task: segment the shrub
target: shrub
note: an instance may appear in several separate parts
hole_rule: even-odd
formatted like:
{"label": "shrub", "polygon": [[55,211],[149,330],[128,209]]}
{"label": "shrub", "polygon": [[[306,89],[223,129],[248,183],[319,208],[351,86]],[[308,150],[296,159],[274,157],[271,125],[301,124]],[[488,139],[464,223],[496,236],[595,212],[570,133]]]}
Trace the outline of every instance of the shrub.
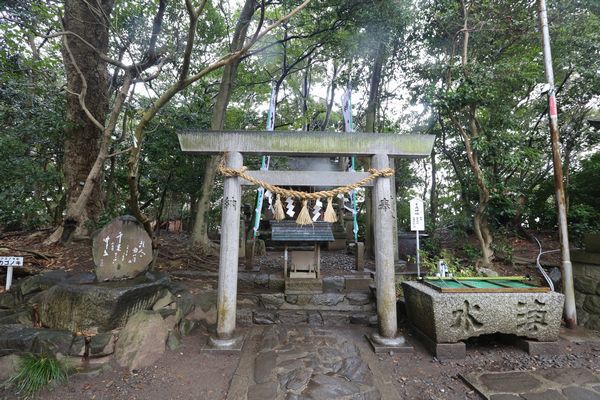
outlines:
{"label": "shrub", "polygon": [[67,363],[63,360],[59,360],[53,356],[27,354],[21,357],[20,363],[16,374],[3,384],[6,387],[13,387],[16,394],[26,398],[30,398],[37,392],[46,387],[50,389],[58,385],[66,383],[71,369]]}

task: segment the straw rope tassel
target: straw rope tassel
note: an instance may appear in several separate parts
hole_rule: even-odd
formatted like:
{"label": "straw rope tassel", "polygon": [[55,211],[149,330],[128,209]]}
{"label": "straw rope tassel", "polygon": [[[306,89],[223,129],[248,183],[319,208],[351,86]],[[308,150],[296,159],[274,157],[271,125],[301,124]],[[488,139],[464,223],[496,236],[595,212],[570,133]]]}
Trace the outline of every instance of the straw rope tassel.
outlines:
{"label": "straw rope tassel", "polygon": [[277,194],[276,199],[274,206],[274,218],[278,221],[285,219],[285,215],[281,201],[281,197],[280,194]]}
{"label": "straw rope tassel", "polygon": [[324,221],[326,222],[333,223],[337,222],[337,215],[332,205],[332,200],[334,199],[330,196],[327,200],[327,206],[324,215]]}
{"label": "straw rope tassel", "polygon": [[302,225],[307,225],[312,224],[312,220],[309,213],[307,205],[308,200],[303,200],[302,204],[302,208],[296,221],[297,224]]}

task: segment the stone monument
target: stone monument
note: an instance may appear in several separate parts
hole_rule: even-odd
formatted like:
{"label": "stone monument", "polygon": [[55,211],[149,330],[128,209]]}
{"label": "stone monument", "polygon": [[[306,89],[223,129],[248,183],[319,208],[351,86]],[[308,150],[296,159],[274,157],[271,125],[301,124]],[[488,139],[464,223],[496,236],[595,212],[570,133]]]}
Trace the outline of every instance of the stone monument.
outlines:
{"label": "stone monument", "polygon": [[140,223],[133,216],[121,216],[114,219],[94,236],[92,249],[94,262],[96,266],[95,271],[98,281],[132,278],[147,270],[153,258],[151,238]]}

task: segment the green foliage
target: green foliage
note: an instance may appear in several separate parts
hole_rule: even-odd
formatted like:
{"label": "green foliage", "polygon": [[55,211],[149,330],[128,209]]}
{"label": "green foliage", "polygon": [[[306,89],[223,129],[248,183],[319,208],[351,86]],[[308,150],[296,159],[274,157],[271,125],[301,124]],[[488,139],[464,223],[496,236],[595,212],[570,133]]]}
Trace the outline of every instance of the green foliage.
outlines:
{"label": "green foliage", "polygon": [[[512,263],[513,259],[513,249],[512,245],[505,240],[500,239],[493,242],[492,248],[495,254],[499,257]],[[507,235],[502,235],[502,237],[506,237]]]}
{"label": "green foliage", "polygon": [[[420,250],[419,254],[421,267],[429,273],[429,275],[435,275],[437,271],[438,267],[437,268],[438,261],[443,260],[448,267],[448,272],[454,276],[476,276],[477,274],[476,270],[470,263],[466,263],[462,260],[454,255],[449,249],[442,249],[438,255],[426,250]],[[409,261],[414,262],[416,261],[412,257]]]}
{"label": "green foliage", "polygon": [[27,40],[32,37],[37,29],[46,31],[53,27],[56,21],[48,15],[56,12],[51,3],[34,1],[27,5],[10,2],[1,6],[2,16],[11,16],[6,23],[0,23],[0,34],[6,39],[0,43],[0,151],[0,227],[11,229],[28,229],[54,222],[57,214],[61,211],[63,199],[60,167],[58,165],[62,155],[62,144],[64,124],[64,101],[61,85],[62,74],[60,62],[55,57],[59,48],[51,41],[43,51],[35,55]]}
{"label": "green foliage", "polygon": [[27,354],[21,357],[18,369],[15,375],[3,384],[7,388],[13,388],[16,394],[26,399],[31,398],[42,389],[46,388],[51,389],[68,381],[68,377],[72,369],[65,360],[59,360],[53,356]]}
{"label": "green foliage", "polygon": [[471,263],[475,263],[475,261],[481,257],[481,251],[480,247],[477,246],[470,243],[465,243],[463,246],[463,251],[467,260]]}

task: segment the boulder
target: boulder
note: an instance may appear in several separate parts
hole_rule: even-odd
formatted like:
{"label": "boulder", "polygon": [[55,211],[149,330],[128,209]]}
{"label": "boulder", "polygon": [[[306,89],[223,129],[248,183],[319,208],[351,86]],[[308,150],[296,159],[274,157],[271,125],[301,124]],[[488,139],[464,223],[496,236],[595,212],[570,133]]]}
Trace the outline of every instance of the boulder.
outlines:
{"label": "boulder", "polygon": [[89,357],[101,357],[113,354],[115,350],[115,336],[110,332],[105,333],[101,333],[92,337],[90,341],[89,348]]}
{"label": "boulder", "polygon": [[60,283],[39,295],[37,299],[40,320],[44,326],[54,329],[68,330],[72,332],[88,331],[93,332],[106,332],[124,325],[130,316],[141,310],[150,309],[165,294],[169,279],[167,274],[159,273],[147,273],[142,276],[131,280],[115,282],[106,282],[84,285],[65,283]]}
{"label": "boulder", "polygon": [[477,271],[481,276],[486,277],[495,277],[499,276],[498,272],[492,269],[483,267],[479,267],[478,269],[477,267]]}
{"label": "boulder", "polygon": [[147,269],[153,258],[151,238],[140,223],[132,216],[122,216],[114,219],[99,232],[93,239],[92,251],[97,279],[101,281],[135,277]]}
{"label": "boulder", "polygon": [[165,350],[165,345],[167,338],[167,330],[164,325],[163,320],[159,313],[152,311],[144,310],[137,313],[131,317],[119,335],[115,351],[115,358],[119,365],[133,370],[151,366],[160,359]]}
{"label": "boulder", "polygon": [[0,325],[0,356],[15,353],[54,354],[59,353],[64,354],[79,353],[81,345],[81,338],[74,337],[70,332],[39,328],[33,328],[17,324]]}
{"label": "boulder", "polygon": [[21,297],[26,297],[32,294],[46,290],[59,283],[82,284],[87,284],[95,282],[95,275],[92,273],[82,272],[84,273],[70,273],[60,270],[56,270],[29,277],[19,282],[16,286]]}
{"label": "boulder", "polygon": [[15,375],[18,369],[20,360],[19,361],[19,356],[15,354],[11,354],[6,356],[0,357],[0,381],[3,382]]}
{"label": "boulder", "polygon": [[22,306],[17,309],[9,310],[1,310],[4,311],[10,311],[8,312],[0,312],[0,324],[16,324],[31,325],[32,321],[33,309],[27,306]]}
{"label": "boulder", "polygon": [[175,298],[171,292],[170,291],[166,291],[165,295],[161,298],[153,305],[152,309],[156,311],[169,306],[174,302],[175,302]]}

